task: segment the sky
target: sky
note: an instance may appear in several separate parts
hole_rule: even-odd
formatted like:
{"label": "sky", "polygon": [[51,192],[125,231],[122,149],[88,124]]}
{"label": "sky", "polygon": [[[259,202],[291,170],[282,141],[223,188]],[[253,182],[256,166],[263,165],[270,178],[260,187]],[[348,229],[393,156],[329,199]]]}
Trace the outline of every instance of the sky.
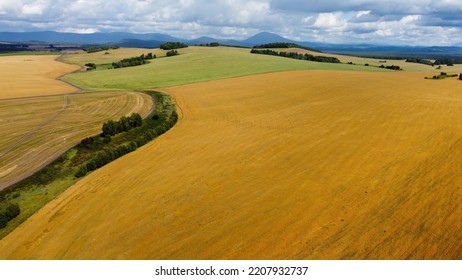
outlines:
{"label": "sky", "polygon": [[332,43],[368,43],[394,45],[447,45],[462,44],[462,0],[268,0],[86,0],[0,0],[0,31],[51,31],[84,33],[105,32],[162,33],[187,39],[208,36],[223,39],[244,39],[263,31],[276,33],[287,38],[299,41],[310,41]]}

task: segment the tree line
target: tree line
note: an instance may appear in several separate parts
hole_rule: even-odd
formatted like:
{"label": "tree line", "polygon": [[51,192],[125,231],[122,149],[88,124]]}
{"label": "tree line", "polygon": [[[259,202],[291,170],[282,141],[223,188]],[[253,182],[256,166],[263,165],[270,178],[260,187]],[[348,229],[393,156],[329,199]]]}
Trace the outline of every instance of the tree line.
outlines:
{"label": "tree line", "polygon": [[389,66],[385,66],[382,64],[383,65],[379,66],[379,68],[383,68],[391,70],[395,70],[397,71],[402,70],[400,66],[393,65]]}
{"label": "tree line", "polygon": [[[109,122],[103,123],[102,133],[97,136],[84,139],[79,146],[82,150],[78,151],[83,155],[77,155],[76,160],[80,162],[80,166],[74,176],[79,177],[85,176],[87,173],[97,169],[120,157],[133,151],[166,132],[175,125],[179,117],[167,97],[156,93],[156,101],[157,109],[163,110],[159,113],[153,114],[152,116],[141,121],[141,125],[137,126],[140,122],[138,116],[134,117],[130,120],[119,121],[121,128],[132,123],[133,128],[126,131],[123,131],[112,140],[108,134],[118,130],[113,123],[109,126]],[[109,141],[105,140],[109,137]],[[104,132],[106,130],[110,131]]]}
{"label": "tree line", "polygon": [[118,46],[94,46],[90,47],[87,47],[82,50],[88,53],[93,53],[102,51],[106,51],[112,49],[117,49],[120,47]]}
{"label": "tree line", "polygon": [[427,65],[434,66],[434,63],[429,60],[417,58],[407,58],[405,61],[405,62],[416,63]]}
{"label": "tree line", "polygon": [[263,50],[253,49],[251,51],[252,54],[258,54],[269,55],[278,56],[295,59],[311,61],[327,63],[340,63],[340,59],[333,57],[320,56],[316,56],[309,54],[302,54],[295,52],[278,52],[273,50],[267,49]]}
{"label": "tree line", "polygon": [[118,121],[110,120],[104,123],[102,127],[103,136],[107,135],[112,136],[113,136],[119,133],[129,131],[130,129],[138,127],[142,125],[142,117],[137,113],[132,113],[129,117],[125,116],[122,116]]}
{"label": "tree line", "polygon": [[198,46],[212,47],[216,47],[220,46],[220,43],[216,42],[210,42],[212,43],[200,44]]}
{"label": "tree line", "polygon": [[442,65],[453,66],[455,64],[462,64],[462,58],[451,58],[447,57],[449,58],[438,58],[435,62],[434,64],[437,65]]}
{"label": "tree line", "polygon": [[170,50],[183,48],[187,48],[189,46],[185,44],[180,42],[167,42],[160,45],[160,48],[164,50]]}
{"label": "tree line", "polygon": [[321,53],[322,51],[312,48],[302,46],[294,43],[280,42],[275,42],[273,43],[269,43],[265,44],[257,45],[252,48],[257,49],[264,49],[283,48],[298,48]]}
{"label": "tree line", "polygon": [[141,56],[123,59],[117,62],[113,62],[112,64],[113,68],[121,68],[137,66],[149,63],[148,60],[156,59],[156,55],[151,54],[153,53],[149,53],[146,55],[142,54]]}

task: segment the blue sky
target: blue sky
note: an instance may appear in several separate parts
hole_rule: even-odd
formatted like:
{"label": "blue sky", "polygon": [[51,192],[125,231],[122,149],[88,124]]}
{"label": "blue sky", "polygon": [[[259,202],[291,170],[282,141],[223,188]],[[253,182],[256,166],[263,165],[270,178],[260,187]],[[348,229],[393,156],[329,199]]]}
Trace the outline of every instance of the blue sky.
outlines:
{"label": "blue sky", "polygon": [[164,0],[54,0],[0,0],[0,31],[40,31],[47,30],[84,33],[103,32],[163,33],[185,38],[195,38],[201,36],[210,36],[220,38],[243,39],[262,31],[273,32],[294,40],[336,43],[372,43],[402,45],[451,45],[462,42],[462,0],[335,0],[331,1],[315,0]]}

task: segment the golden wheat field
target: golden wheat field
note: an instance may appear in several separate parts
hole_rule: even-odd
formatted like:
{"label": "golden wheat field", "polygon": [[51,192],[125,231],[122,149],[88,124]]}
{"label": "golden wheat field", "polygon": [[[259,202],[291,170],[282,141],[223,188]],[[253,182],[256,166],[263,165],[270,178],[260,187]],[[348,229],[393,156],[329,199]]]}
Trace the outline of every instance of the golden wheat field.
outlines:
{"label": "golden wheat field", "polygon": [[164,136],[95,172],[81,180],[0,241],[0,258],[18,259],[320,259],[462,259],[462,204],[462,84],[455,79],[440,81],[424,80],[422,74],[405,72],[380,73],[320,71],[299,71],[257,75],[181,86],[163,89],[175,98],[181,118],[178,124]]}
{"label": "golden wheat field", "polygon": [[57,80],[57,77],[79,69],[79,66],[67,64],[56,61],[59,56],[49,55],[26,55],[22,56],[6,56],[0,57],[0,75],[2,78],[0,81],[0,99],[52,95],[70,93],[74,92],[78,89],[70,85]]}
{"label": "golden wheat field", "polygon": [[0,190],[32,174],[64,152],[78,143],[84,138],[100,132],[102,123],[109,119],[114,119],[136,112],[143,116],[147,115],[153,105],[153,101],[149,95],[135,92],[106,92],[102,93],[90,93],[18,99],[0,100]]}

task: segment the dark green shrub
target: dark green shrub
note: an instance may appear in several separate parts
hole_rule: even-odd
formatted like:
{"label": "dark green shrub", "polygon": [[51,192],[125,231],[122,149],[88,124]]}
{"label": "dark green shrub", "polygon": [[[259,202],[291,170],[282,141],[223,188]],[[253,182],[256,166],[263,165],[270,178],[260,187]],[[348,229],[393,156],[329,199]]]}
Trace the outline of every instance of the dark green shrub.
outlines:
{"label": "dark green shrub", "polygon": [[4,214],[5,216],[8,220],[9,221],[13,219],[19,215],[20,213],[20,209],[18,205],[19,204],[11,204],[5,209]]}
{"label": "dark green shrub", "polygon": [[171,50],[167,52],[166,55],[168,57],[178,55],[178,52],[175,50]]}
{"label": "dark green shrub", "polygon": [[0,229],[4,228],[6,227],[8,223],[8,219],[2,214],[4,213],[0,213]]}
{"label": "dark green shrub", "polygon": [[87,171],[88,173],[87,168],[85,164],[81,166],[80,166],[79,170],[76,172],[75,177],[79,178],[85,176],[87,173]]}

